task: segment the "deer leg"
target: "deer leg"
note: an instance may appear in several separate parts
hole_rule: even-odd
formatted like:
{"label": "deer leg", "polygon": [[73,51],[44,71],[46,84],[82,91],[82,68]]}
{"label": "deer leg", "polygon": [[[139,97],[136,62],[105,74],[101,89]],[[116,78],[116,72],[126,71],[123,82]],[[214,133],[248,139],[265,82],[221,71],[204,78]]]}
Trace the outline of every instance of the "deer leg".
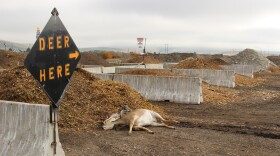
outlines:
{"label": "deer leg", "polygon": [[154,134],[154,132],[149,129],[145,127],[139,126],[134,126],[133,128],[136,130],[143,130],[148,132],[149,133]]}
{"label": "deer leg", "polygon": [[132,132],[132,129],[135,121],[134,117],[130,122],[129,127],[129,134],[128,132],[129,136]]}
{"label": "deer leg", "polygon": [[167,125],[168,124],[162,123],[154,122],[150,125],[154,126],[158,126],[165,127],[172,129],[175,129],[175,127]]}

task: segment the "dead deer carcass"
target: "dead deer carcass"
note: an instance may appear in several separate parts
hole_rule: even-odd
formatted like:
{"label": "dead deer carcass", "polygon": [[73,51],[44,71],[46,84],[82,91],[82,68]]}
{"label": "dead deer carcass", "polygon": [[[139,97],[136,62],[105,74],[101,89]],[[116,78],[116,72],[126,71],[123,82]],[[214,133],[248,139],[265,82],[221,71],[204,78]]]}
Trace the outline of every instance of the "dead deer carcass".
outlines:
{"label": "dead deer carcass", "polygon": [[152,131],[145,127],[143,126],[162,126],[173,129],[175,128],[173,126],[169,126],[164,122],[167,122],[167,120],[166,120],[158,114],[158,113],[151,110],[143,109],[137,109],[127,112],[121,116],[120,113],[118,113],[113,114],[113,118],[112,116],[104,121],[103,124],[103,129],[106,130],[111,129],[116,125],[128,125],[129,127],[129,134],[133,133],[132,132],[132,129],[137,130],[144,130],[150,133],[154,133]]}

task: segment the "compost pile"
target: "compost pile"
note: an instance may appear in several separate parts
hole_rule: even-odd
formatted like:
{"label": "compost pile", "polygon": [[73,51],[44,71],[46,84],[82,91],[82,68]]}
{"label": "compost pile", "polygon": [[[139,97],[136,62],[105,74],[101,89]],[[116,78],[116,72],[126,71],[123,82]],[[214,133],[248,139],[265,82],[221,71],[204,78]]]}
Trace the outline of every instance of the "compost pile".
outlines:
{"label": "compost pile", "polygon": [[262,67],[260,68],[265,69],[269,66],[274,66],[276,65],[261,54],[256,51],[252,49],[246,49],[240,52],[236,55],[228,57],[226,61],[232,64],[239,64],[252,65]]}
{"label": "compost pile", "polygon": [[214,104],[218,104],[222,105],[243,100],[242,96],[240,96],[240,91],[236,90],[232,88],[223,87],[213,86],[206,83],[203,83],[202,90],[203,97],[203,101],[206,103]]}
{"label": "compost pile", "polygon": [[219,58],[213,58],[215,59],[211,59],[210,61],[215,64],[218,65],[230,65],[230,64],[223,60]]}
{"label": "compost pile", "polygon": [[235,84],[238,86],[248,86],[253,87],[251,86],[256,86],[260,85],[264,83],[265,79],[258,77],[260,78],[251,78],[243,75],[237,74],[235,74]]}
{"label": "compost pile", "polygon": [[268,71],[270,71],[272,73],[278,73],[279,75],[280,71],[280,66],[270,66],[268,67]]}
{"label": "compost pile", "polygon": [[175,65],[170,68],[185,69],[207,69],[218,70],[222,70],[223,68],[219,66],[219,65],[214,62],[211,61],[211,60],[199,58],[188,58],[180,62],[176,65]]}
{"label": "compost pile", "polygon": [[20,52],[14,52],[10,51],[0,50],[0,69],[3,68],[5,69],[14,68],[20,65],[23,65],[23,62],[27,54],[28,53]]}
{"label": "compost pile", "polygon": [[135,70],[127,71],[120,74],[136,75],[147,75],[162,76],[182,76],[184,75],[180,75],[176,73],[174,73],[170,71],[161,70],[157,69],[138,69],[140,70]]}
{"label": "compost pile", "polygon": [[144,56],[144,62],[143,60],[143,56],[141,56],[137,55],[139,56],[134,56],[131,58],[125,61],[125,63],[141,63],[143,62],[149,64],[159,64],[160,62],[160,61],[151,56]]}
{"label": "compost pile", "polygon": [[[105,119],[113,113],[117,112],[122,105],[128,105],[131,109],[140,108],[145,108],[157,111],[162,114],[165,113],[159,108],[152,105],[136,91],[132,89],[126,84],[108,80],[100,80],[96,78],[89,73],[81,69],[77,69],[74,74],[67,90],[61,104],[60,118],[59,122],[61,131],[88,131],[99,126],[99,123]],[[0,74],[0,99],[5,100],[22,102],[33,103],[50,104],[51,102],[38,86],[33,78],[24,67],[18,67],[18,68],[7,70]]]}
{"label": "compost pile", "polygon": [[80,64],[85,65],[96,65],[109,66],[108,62],[106,61],[100,53],[92,52],[82,52],[81,54],[81,58],[79,62]]}

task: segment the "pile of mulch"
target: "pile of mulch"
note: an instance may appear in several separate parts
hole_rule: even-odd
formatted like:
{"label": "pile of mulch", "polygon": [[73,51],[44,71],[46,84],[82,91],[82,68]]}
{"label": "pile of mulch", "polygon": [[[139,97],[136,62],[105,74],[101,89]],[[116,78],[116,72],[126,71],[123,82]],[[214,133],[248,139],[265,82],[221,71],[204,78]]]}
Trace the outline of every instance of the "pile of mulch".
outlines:
{"label": "pile of mulch", "polygon": [[81,58],[79,62],[79,64],[84,65],[94,65],[109,66],[109,64],[104,58],[101,53],[93,52],[81,52]]}
{"label": "pile of mulch", "polygon": [[161,62],[157,59],[156,59],[152,56],[145,55],[144,57],[144,61],[143,58],[143,56],[136,55],[138,56],[133,56],[133,57],[125,61],[124,63],[139,63],[143,62],[147,64],[158,64]]}
{"label": "pile of mulch", "polygon": [[206,103],[213,104],[217,104],[224,105],[230,103],[239,101],[243,100],[243,97],[241,96],[241,92],[232,88],[222,87],[210,85],[206,83],[203,83],[202,90],[203,97],[203,101]]}
{"label": "pile of mulch", "polygon": [[213,58],[215,59],[211,59],[210,61],[215,64],[218,65],[230,65],[230,64],[223,60],[219,58]]}
{"label": "pile of mulch", "polygon": [[0,48],[0,67],[6,69],[14,68],[18,66],[23,65],[24,60],[27,54],[26,52],[16,52],[1,50]]}
{"label": "pile of mulch", "polygon": [[272,73],[278,73],[276,74],[280,73],[280,66],[270,66],[266,69]]}
{"label": "pile of mulch", "polygon": [[135,75],[147,75],[162,76],[182,76],[184,75],[180,75],[176,73],[170,72],[172,71],[167,71],[156,69],[138,69],[140,70],[135,70],[127,71],[120,74]]}
{"label": "pile of mulch", "polygon": [[[164,115],[163,110],[157,107],[152,105],[143,97],[137,92],[129,87],[127,84],[108,80],[100,80],[96,78],[89,73],[81,69],[77,69],[74,74],[63,99],[61,105],[59,125],[61,131],[89,131],[100,126],[99,123],[105,119],[113,113],[117,112],[122,105],[128,105],[131,109],[140,108],[144,108],[154,110]],[[0,74],[0,99],[3,100],[23,102],[38,104],[36,103],[45,104],[50,104],[51,102],[38,86],[33,78],[24,67],[18,67],[18,68],[7,70]]]}
{"label": "pile of mulch", "polygon": [[235,74],[235,84],[238,86],[256,86],[260,85],[264,83],[265,79],[259,77],[253,78],[248,77],[243,75],[237,74]]}
{"label": "pile of mulch", "polygon": [[170,68],[183,69],[208,69],[216,70],[220,70],[224,69],[217,64],[208,59],[196,58],[188,58],[180,62],[176,65],[175,65]]}

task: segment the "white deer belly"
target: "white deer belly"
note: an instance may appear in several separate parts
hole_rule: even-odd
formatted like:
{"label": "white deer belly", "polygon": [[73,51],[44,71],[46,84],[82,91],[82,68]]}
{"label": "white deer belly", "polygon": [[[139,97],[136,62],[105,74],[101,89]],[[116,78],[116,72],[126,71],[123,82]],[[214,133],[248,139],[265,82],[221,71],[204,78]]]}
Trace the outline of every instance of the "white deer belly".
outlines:
{"label": "white deer belly", "polygon": [[150,112],[146,112],[136,120],[134,124],[136,126],[146,126],[150,125],[154,122],[156,122],[156,119],[152,116]]}

